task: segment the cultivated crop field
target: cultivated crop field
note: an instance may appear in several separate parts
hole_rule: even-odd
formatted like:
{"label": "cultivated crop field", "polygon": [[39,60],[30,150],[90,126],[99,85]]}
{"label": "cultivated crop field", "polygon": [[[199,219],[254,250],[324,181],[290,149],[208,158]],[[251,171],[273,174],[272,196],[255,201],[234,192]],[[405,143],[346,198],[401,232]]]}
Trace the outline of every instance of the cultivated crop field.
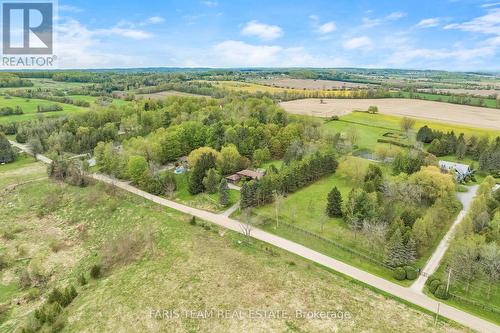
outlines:
{"label": "cultivated crop field", "polygon": [[285,102],[279,104],[289,113],[322,117],[330,117],[334,115],[345,115],[355,110],[366,111],[370,105],[374,105],[378,107],[380,113],[395,116],[405,116],[473,127],[500,130],[500,114],[499,110],[486,108],[419,100],[394,98],[393,99],[304,99]]}
{"label": "cultivated crop field", "polygon": [[338,81],[328,80],[297,79],[271,79],[269,80],[262,80],[257,82],[259,83],[275,87],[284,88],[298,89],[317,90],[334,90],[348,88],[366,88],[370,86],[362,83],[355,83]]}
{"label": "cultivated crop field", "polygon": [[[499,95],[500,97],[500,90],[496,89],[462,89],[456,88],[458,89],[433,89],[436,91],[441,93],[460,94],[466,94],[470,95],[488,97],[494,95]],[[420,91],[425,92],[430,92],[430,89],[423,89]]]}

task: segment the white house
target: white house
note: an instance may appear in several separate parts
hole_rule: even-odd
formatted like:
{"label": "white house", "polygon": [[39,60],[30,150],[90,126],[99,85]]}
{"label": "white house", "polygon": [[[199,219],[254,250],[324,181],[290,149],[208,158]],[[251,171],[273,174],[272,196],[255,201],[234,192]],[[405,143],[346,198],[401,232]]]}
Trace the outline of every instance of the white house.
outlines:
{"label": "white house", "polygon": [[443,170],[449,172],[451,171],[454,172],[456,178],[459,182],[464,180],[467,176],[469,176],[472,172],[469,165],[459,163],[444,161],[439,161],[439,167]]}

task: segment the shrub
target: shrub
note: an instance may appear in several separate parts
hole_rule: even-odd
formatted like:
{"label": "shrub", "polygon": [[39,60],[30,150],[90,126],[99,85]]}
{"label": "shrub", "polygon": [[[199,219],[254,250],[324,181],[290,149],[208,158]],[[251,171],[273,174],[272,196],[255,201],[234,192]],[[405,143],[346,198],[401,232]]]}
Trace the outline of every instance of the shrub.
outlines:
{"label": "shrub", "polygon": [[78,277],[78,283],[82,286],[86,285],[87,284],[87,280],[84,274],[82,272]]}
{"label": "shrub", "polygon": [[26,295],[26,298],[30,301],[32,301],[38,299],[40,296],[40,290],[37,288],[33,288],[29,289]]}
{"label": "shrub", "polygon": [[435,292],[434,293],[435,296],[440,299],[449,299],[450,295],[449,294],[446,290],[446,286],[444,284],[440,284],[437,288]]}
{"label": "shrub", "polygon": [[50,303],[57,303],[62,305],[64,302],[64,297],[63,293],[56,288],[55,287],[49,295],[47,300],[49,304]]}
{"label": "shrub", "polygon": [[401,267],[397,267],[393,272],[393,276],[396,280],[401,281],[406,279],[406,273],[405,269]]}
{"label": "shrub", "polygon": [[417,272],[415,268],[411,266],[405,266],[404,268],[406,272],[406,279],[411,280],[415,280],[417,277]]}
{"label": "shrub", "polygon": [[441,284],[441,281],[438,279],[433,280],[429,285],[429,288],[430,292],[434,294],[438,288]]}
{"label": "shrub", "polygon": [[95,264],[91,267],[90,271],[90,275],[93,279],[97,279],[101,277],[101,265],[97,264]]}

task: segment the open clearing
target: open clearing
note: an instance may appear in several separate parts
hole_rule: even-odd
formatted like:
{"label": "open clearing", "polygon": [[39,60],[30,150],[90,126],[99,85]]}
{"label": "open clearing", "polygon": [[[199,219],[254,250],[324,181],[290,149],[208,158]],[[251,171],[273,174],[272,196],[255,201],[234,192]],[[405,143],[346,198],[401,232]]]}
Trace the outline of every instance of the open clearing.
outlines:
{"label": "open clearing", "polygon": [[367,88],[369,85],[361,83],[355,83],[339,81],[327,80],[298,79],[272,79],[268,80],[262,80],[257,82],[261,84],[284,88],[298,89],[319,90],[339,89],[350,88]]}
{"label": "open clearing", "polygon": [[432,120],[436,121],[489,129],[500,130],[500,111],[493,109],[428,101],[393,98],[395,99],[322,99],[303,99],[279,103],[289,113],[322,117],[329,117],[335,115],[345,115],[355,110],[359,110],[366,111],[370,105],[374,105],[378,107],[380,113],[390,115],[411,117]]}
{"label": "open clearing", "polygon": [[[59,116],[66,115],[70,113],[81,112],[87,110],[87,108],[76,106],[75,105],[59,103],[46,100],[38,99],[31,99],[16,97],[12,97],[6,98],[0,95],[0,107],[11,107],[13,108],[17,106],[21,107],[24,114],[18,115],[0,116],[0,123],[10,122],[17,121],[22,121],[34,118],[38,116]],[[55,105],[59,105],[64,109],[61,111],[37,113],[37,105],[46,106]]]}

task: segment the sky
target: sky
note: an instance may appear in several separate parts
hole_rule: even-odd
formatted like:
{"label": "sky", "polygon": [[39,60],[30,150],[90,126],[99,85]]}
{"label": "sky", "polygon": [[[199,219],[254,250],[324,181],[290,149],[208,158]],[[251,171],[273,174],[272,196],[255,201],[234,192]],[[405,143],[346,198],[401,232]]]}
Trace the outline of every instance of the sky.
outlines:
{"label": "sky", "polygon": [[220,0],[189,1],[59,0],[55,26],[56,34],[56,51],[60,68],[199,67],[346,67],[464,70],[500,70],[500,2],[472,0],[367,1],[277,0],[226,1]]}

